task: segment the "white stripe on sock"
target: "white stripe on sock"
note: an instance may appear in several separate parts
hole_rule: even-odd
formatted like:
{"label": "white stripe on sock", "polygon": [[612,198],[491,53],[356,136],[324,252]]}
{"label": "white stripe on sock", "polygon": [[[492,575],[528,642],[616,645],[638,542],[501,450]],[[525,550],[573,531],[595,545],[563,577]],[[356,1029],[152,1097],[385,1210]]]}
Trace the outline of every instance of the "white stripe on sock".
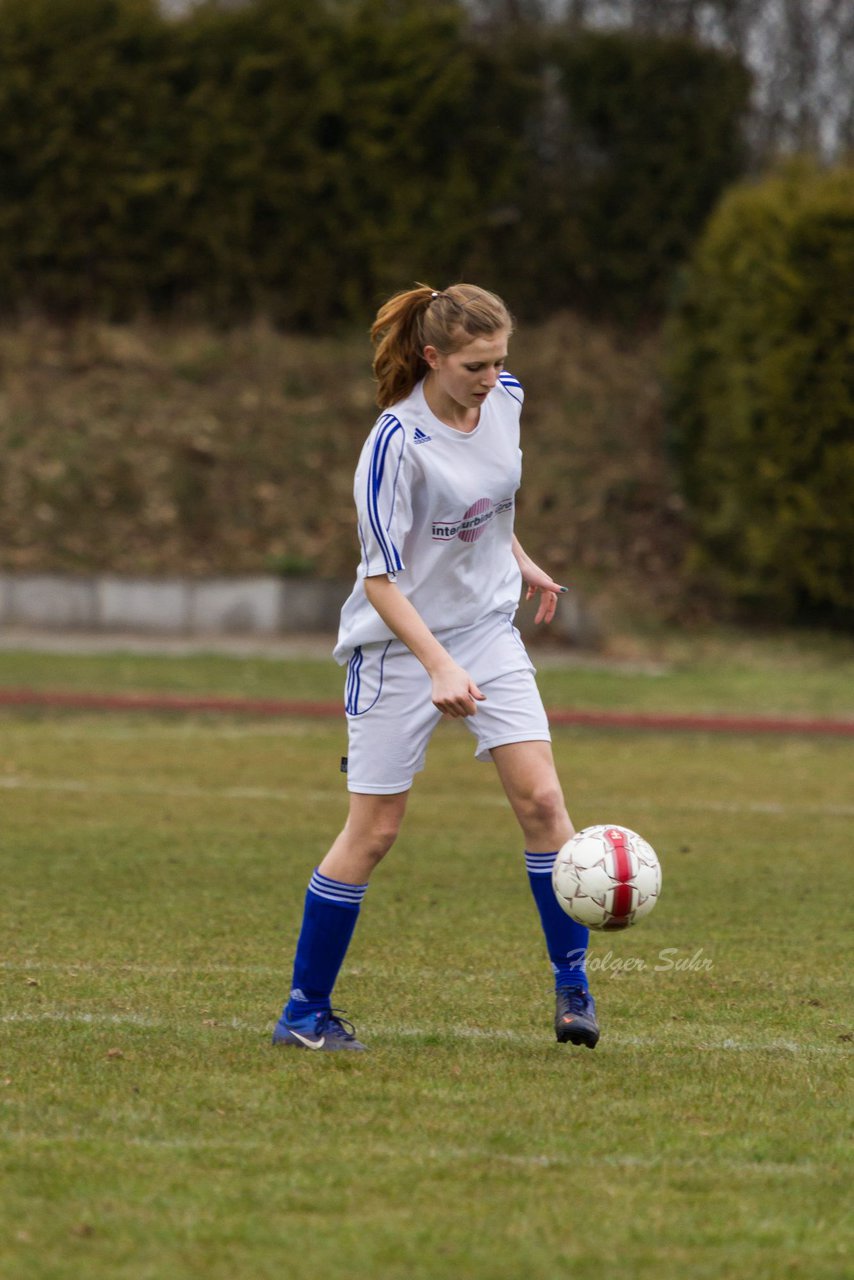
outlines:
{"label": "white stripe on sock", "polygon": [[527,871],[531,874],[551,874],[553,866],[557,856],[557,851],[546,853],[532,853],[525,851],[525,861]]}
{"label": "white stripe on sock", "polygon": [[349,906],[360,906],[369,884],[353,885],[324,876],[315,870],[310,880],[309,889],[313,894],[326,900]]}

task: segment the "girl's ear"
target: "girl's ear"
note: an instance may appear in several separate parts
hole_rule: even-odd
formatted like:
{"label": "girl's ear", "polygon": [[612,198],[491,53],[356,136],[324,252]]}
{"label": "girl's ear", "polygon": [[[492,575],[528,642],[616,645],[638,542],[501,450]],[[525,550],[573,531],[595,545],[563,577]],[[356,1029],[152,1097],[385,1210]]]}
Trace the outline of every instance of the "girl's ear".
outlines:
{"label": "girl's ear", "polygon": [[423,352],[423,357],[425,361],[432,370],[436,370],[439,366],[439,358],[440,354],[437,348],[431,345],[425,345]]}

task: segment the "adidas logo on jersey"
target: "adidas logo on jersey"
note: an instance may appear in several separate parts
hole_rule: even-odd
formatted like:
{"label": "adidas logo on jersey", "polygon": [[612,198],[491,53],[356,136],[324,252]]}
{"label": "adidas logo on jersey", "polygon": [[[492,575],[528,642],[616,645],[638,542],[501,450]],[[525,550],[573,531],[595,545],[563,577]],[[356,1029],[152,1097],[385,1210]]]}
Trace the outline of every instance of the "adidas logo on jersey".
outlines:
{"label": "adidas logo on jersey", "polygon": [[432,437],[421,430],[422,429],[416,426],[414,434],[414,444],[423,444],[431,441]]}

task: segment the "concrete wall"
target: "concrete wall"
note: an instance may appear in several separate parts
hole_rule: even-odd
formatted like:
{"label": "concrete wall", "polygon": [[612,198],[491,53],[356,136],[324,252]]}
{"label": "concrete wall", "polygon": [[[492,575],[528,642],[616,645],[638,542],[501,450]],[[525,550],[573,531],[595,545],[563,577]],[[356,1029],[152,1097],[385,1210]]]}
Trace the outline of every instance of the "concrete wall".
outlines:
{"label": "concrete wall", "polygon": [[[177,636],[220,635],[271,637],[299,633],[336,633],[341,607],[351,589],[352,583],[270,577],[218,578],[200,580],[176,578],[134,579],[110,575],[77,577],[58,575],[0,573],[0,627],[22,627],[46,631],[156,634]],[[547,633],[579,648],[595,647],[601,639],[597,622],[573,591],[560,598],[557,614]],[[526,608],[517,621],[527,638],[534,636],[533,607]]]}
{"label": "concrete wall", "polygon": [[108,575],[77,578],[45,574],[0,574],[0,626],[23,626],[42,629],[185,634],[277,635],[292,632],[335,632],[340,608],[351,588],[350,583],[268,577],[204,579],[129,579]]}

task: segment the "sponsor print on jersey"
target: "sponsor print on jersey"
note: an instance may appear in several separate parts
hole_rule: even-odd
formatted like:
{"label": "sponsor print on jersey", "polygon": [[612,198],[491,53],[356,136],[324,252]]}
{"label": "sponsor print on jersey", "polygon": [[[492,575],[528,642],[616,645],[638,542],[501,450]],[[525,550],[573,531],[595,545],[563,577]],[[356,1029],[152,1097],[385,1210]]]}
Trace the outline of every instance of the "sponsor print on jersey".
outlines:
{"label": "sponsor print on jersey", "polygon": [[495,516],[513,509],[514,499],[511,497],[494,502],[487,498],[481,498],[469,507],[461,518],[449,520],[434,520],[432,526],[432,537],[434,541],[448,542],[458,537],[462,542],[473,543],[479,539],[485,531],[487,526]]}

